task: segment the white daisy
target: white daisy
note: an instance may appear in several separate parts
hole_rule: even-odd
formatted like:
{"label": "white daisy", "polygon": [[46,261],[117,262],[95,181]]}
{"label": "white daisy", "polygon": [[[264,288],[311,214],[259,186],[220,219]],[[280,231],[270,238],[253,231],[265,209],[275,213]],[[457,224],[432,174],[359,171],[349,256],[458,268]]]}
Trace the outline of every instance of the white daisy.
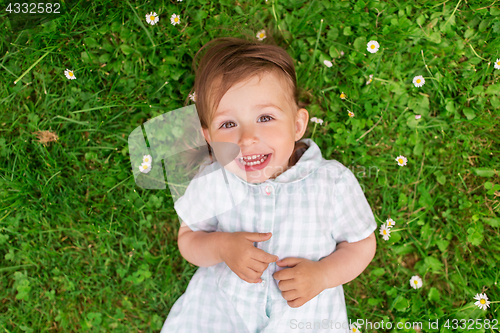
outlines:
{"label": "white daisy", "polygon": [[415,86],[416,87],[420,87],[424,85],[425,83],[425,78],[424,80],[423,76],[419,75],[420,76],[415,76],[413,80],[413,82]]}
{"label": "white daisy", "polygon": [[413,287],[415,289],[421,288],[423,284],[422,279],[417,275],[411,277],[410,282],[411,287]]}
{"label": "white daisy", "polygon": [[391,218],[390,218],[386,220],[387,226],[387,227],[391,228],[395,225],[395,221]]}
{"label": "white daisy", "polygon": [[152,12],[146,15],[146,20],[148,24],[155,25],[159,20],[158,16],[156,12]]}
{"label": "white daisy", "polygon": [[189,98],[194,102],[196,102],[196,92],[193,92],[193,94],[189,94]]}
{"label": "white daisy", "polygon": [[347,96],[343,93],[345,92],[342,92],[340,96],[341,99],[346,99]]}
{"label": "white daisy", "polygon": [[333,63],[327,60],[324,60],[324,64],[328,67],[332,67],[333,64],[331,64]]}
{"label": "white daisy", "polygon": [[379,43],[376,41],[371,41],[367,43],[367,50],[371,53],[376,53],[379,49]]}
{"label": "white daisy", "polygon": [[264,29],[263,29],[259,31],[256,36],[257,37],[259,41],[261,41],[266,38],[266,34]]}
{"label": "white daisy", "polygon": [[343,56],[344,55],[344,51],[341,51],[340,54],[340,56]]}
{"label": "white daisy", "polygon": [[64,72],[65,76],[69,79],[76,79],[72,70],[66,69]]}
{"label": "white daisy", "polygon": [[148,173],[151,169],[151,164],[146,163],[142,163],[140,167],[140,171],[143,173]]}
{"label": "white daisy", "polygon": [[353,333],[361,333],[358,328],[357,325],[357,323],[353,322],[355,323],[350,324],[350,332]]}
{"label": "white daisy", "polygon": [[366,85],[370,84],[372,82],[373,74],[370,74],[369,77],[369,79],[366,83]]}
{"label": "white daisy", "polygon": [[182,2],[182,0],[177,0],[178,2]]}
{"label": "white daisy", "polygon": [[497,59],[494,66],[495,69],[500,69],[500,59]]}
{"label": "white daisy", "polygon": [[415,115],[415,119],[417,120],[421,118],[421,115]]}
{"label": "white daisy", "polygon": [[320,124],[324,123],[323,122],[323,120],[319,118],[315,117],[314,117],[309,121],[314,122]]}
{"label": "white daisy", "polygon": [[348,113],[349,117],[354,117],[355,116],[354,113],[348,110]]}
{"label": "white daisy", "polygon": [[477,300],[474,304],[478,306],[480,308],[484,310],[486,310],[487,307],[489,307],[490,301],[488,301],[488,298],[485,293],[479,294],[479,293],[473,298]]}
{"label": "white daisy", "polygon": [[152,163],[152,159],[151,155],[144,155],[143,158],[143,163],[150,164]]}
{"label": "white daisy", "polygon": [[396,160],[397,161],[399,166],[405,166],[407,163],[407,158],[402,155],[401,155],[397,157]]}
{"label": "white daisy", "polygon": [[391,229],[387,228],[386,224],[382,224],[379,231],[382,236],[383,234],[383,239],[387,241],[390,237],[390,230]]}
{"label": "white daisy", "polygon": [[175,14],[175,12],[171,17],[171,24],[174,25],[179,24],[180,22],[180,16]]}

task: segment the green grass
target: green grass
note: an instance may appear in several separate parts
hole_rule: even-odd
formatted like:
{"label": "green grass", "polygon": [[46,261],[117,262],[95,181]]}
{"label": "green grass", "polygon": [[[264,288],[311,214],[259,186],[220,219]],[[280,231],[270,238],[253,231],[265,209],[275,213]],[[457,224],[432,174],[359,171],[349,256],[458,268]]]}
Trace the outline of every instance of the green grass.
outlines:
{"label": "green grass", "polygon": [[[181,296],[197,268],[181,258],[175,241],[179,225],[169,191],[145,190],[134,184],[127,144],[128,133],[149,119],[184,105],[195,80],[190,66],[196,50],[216,36],[252,37],[265,27],[295,60],[301,97],[311,116],[323,119],[313,137],[327,159],[335,159],[351,169],[360,182],[380,226],[389,216],[397,222],[389,241],[384,241],[377,231],[378,247],[374,260],[360,276],[344,286],[348,317],[375,322],[421,322],[428,333],[428,322],[438,318],[441,332],[454,331],[452,319],[500,319],[499,304],[493,302],[485,312],[474,305],[474,294],[485,292],[491,301],[500,302],[499,277],[500,179],[499,175],[500,73],[493,64],[500,55],[500,10],[497,3],[472,1],[334,1],[240,1],[164,1],[83,1],[46,24],[13,33],[4,16],[0,21],[0,282],[0,332],[159,332],[173,303]],[[38,142],[35,131],[50,131],[58,135],[58,140],[44,145]],[[144,15],[152,10],[161,15],[158,25],[146,24]],[[381,49],[373,55],[365,50],[367,41],[378,40]],[[408,284],[412,275],[423,277],[423,287],[415,290]],[[424,75],[426,84],[418,89],[411,82],[416,75]],[[76,80],[67,80],[63,73],[66,68],[75,70]],[[181,25],[170,25],[170,15],[180,14]],[[394,159],[401,154],[409,159],[403,168]],[[310,137],[315,124],[311,122],[305,136]],[[334,62],[331,68],[324,66],[324,59]],[[361,328],[362,332],[387,331]],[[364,84],[372,73],[372,84]],[[343,90],[348,99],[338,98]],[[449,318],[450,328],[442,327]],[[350,119],[347,109],[356,114]]]}

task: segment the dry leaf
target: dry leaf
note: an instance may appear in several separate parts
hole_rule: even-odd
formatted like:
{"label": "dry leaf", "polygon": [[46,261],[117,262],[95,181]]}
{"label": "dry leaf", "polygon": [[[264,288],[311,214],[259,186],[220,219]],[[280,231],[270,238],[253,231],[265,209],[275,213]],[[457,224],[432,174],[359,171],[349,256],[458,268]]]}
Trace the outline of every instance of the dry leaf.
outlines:
{"label": "dry leaf", "polygon": [[50,142],[54,142],[58,140],[58,136],[56,134],[49,131],[37,131],[39,132],[34,132],[31,134],[35,134],[39,140],[40,143],[45,144]]}

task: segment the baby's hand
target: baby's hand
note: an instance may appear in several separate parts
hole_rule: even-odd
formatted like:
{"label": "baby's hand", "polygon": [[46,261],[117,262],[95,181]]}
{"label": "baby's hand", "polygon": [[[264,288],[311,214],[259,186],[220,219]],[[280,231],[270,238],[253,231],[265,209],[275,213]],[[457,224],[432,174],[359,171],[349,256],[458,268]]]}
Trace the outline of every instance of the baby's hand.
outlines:
{"label": "baby's hand", "polygon": [[262,281],[260,278],[263,273],[271,262],[278,260],[278,257],[255,247],[252,243],[257,242],[266,241],[273,235],[269,234],[246,232],[238,232],[230,233],[228,232],[226,236],[225,241],[220,251],[220,256],[230,269],[243,280],[250,283],[258,283]]}
{"label": "baby's hand", "polygon": [[280,280],[278,286],[284,299],[287,300],[287,303],[290,307],[295,308],[300,307],[326,289],[324,274],[318,262],[302,258],[289,257],[277,262],[277,265],[281,267],[286,266],[293,268],[286,268],[274,273],[273,276],[276,280]]}

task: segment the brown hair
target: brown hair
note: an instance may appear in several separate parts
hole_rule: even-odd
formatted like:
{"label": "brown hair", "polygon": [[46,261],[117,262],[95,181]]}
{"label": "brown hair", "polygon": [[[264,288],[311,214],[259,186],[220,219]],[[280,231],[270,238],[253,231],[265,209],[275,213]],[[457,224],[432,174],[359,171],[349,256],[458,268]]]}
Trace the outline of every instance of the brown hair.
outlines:
{"label": "brown hair", "polygon": [[[215,112],[223,96],[232,86],[256,75],[262,78],[263,73],[275,73],[278,79],[286,87],[285,91],[288,91],[287,100],[295,111],[295,116],[300,108],[298,99],[299,91],[296,82],[296,74],[293,60],[284,49],[276,45],[230,37],[222,37],[210,41],[200,48],[194,57],[192,66],[195,73],[195,83],[191,93],[195,92],[195,101],[201,127],[205,129],[209,128]],[[308,147],[305,143],[297,141],[288,164],[289,168],[296,164],[303,153]],[[203,152],[193,154],[189,168],[207,154]],[[207,49],[197,68],[196,61],[201,52]],[[209,148],[209,156],[213,163],[212,152]]]}

